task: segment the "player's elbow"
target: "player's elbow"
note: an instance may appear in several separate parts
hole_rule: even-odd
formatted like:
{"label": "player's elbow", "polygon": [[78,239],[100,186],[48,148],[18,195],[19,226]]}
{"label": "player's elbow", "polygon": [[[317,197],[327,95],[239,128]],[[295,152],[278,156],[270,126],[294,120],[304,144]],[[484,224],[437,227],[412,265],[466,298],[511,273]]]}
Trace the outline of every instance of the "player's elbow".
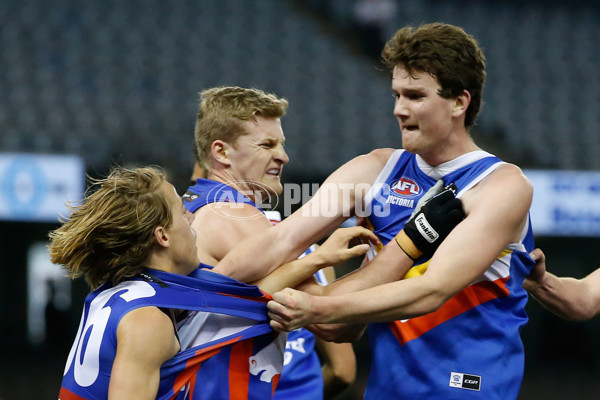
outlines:
{"label": "player's elbow", "polygon": [[444,303],[448,300],[448,297],[442,293],[430,293],[426,298],[422,300],[420,308],[417,314],[420,316],[434,312],[440,309]]}
{"label": "player's elbow", "polygon": [[353,383],[355,379],[356,375],[356,363],[346,363],[343,365],[334,365],[330,366],[331,370],[331,384],[335,386],[339,391],[343,391]]}
{"label": "player's elbow", "polygon": [[572,280],[576,283],[575,288],[565,292],[562,297],[563,299],[562,303],[563,307],[562,312],[564,318],[573,321],[586,321],[591,319],[600,313],[600,299],[598,298],[597,291],[591,281],[584,279],[582,280]]}
{"label": "player's elbow", "polygon": [[357,340],[354,335],[348,336],[347,332],[339,329],[333,329],[328,327],[319,331],[319,337],[324,340],[330,342],[340,343],[349,342],[353,342]]}
{"label": "player's elbow", "polygon": [[313,325],[311,331],[325,341],[339,343],[350,343],[357,342],[362,336],[366,328],[366,325],[338,324],[320,324],[318,325]]}
{"label": "player's elbow", "polygon": [[576,322],[580,322],[589,320],[598,314],[598,310],[586,299],[581,299],[573,303],[570,311],[564,314],[565,319]]}
{"label": "player's elbow", "polygon": [[432,279],[428,279],[424,277],[428,281],[424,289],[423,295],[417,304],[418,304],[415,316],[425,315],[436,311],[442,307],[453,295],[455,293],[450,293],[445,285],[440,284]]}

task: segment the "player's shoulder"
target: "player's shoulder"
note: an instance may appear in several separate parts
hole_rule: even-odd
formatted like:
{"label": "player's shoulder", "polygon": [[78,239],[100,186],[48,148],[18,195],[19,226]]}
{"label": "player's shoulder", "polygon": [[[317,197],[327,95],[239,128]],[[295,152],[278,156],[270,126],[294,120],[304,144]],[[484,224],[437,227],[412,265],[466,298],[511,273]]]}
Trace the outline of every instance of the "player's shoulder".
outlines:
{"label": "player's shoulder", "polygon": [[511,186],[515,186],[521,189],[532,189],[532,185],[530,181],[527,177],[523,172],[521,168],[514,164],[508,163],[502,163],[489,177],[489,181],[496,183],[510,184]]}
{"label": "player's shoulder", "polygon": [[387,162],[394,152],[395,152],[399,149],[389,148],[377,148],[379,149],[375,149],[370,152],[366,154],[366,156],[372,159],[384,164],[387,163]]}
{"label": "player's shoulder", "polygon": [[356,157],[351,161],[355,164],[360,164],[366,166],[380,167],[383,168],[388,161],[392,155],[397,149],[389,148],[379,148],[371,151],[371,152]]}
{"label": "player's shoulder", "polygon": [[328,183],[365,183],[370,184],[374,183],[377,177],[382,170],[393,153],[395,149],[377,149],[368,153],[356,157],[347,162],[330,175],[326,181]]}
{"label": "player's shoulder", "polygon": [[[518,166],[508,163],[504,163],[499,166],[491,173],[486,177],[470,191],[473,195],[478,194],[475,197],[496,199],[501,198],[507,201],[525,204],[529,204],[533,196],[533,186],[529,180]],[[468,197],[466,193],[464,198]]]}
{"label": "player's shoulder", "polygon": [[241,223],[245,225],[253,225],[258,224],[270,227],[271,225],[270,221],[261,210],[254,205],[249,203],[221,202],[215,202],[206,205],[203,209],[202,219],[202,223],[206,224],[208,221],[212,221],[218,224],[237,225]]}
{"label": "player's shoulder", "polygon": [[157,307],[153,306],[144,306],[133,310],[127,313],[121,320],[117,329],[117,339],[120,344],[119,349],[120,353],[124,348],[126,353],[143,357],[148,361],[156,359],[162,363],[168,358],[174,356],[177,350],[174,327],[171,317]]}
{"label": "player's shoulder", "polygon": [[169,336],[173,334],[173,325],[170,318],[167,314],[157,307],[148,305],[134,309],[125,314],[119,323],[117,333],[121,336],[126,336],[143,337],[147,334],[151,334],[159,333],[163,335]]}

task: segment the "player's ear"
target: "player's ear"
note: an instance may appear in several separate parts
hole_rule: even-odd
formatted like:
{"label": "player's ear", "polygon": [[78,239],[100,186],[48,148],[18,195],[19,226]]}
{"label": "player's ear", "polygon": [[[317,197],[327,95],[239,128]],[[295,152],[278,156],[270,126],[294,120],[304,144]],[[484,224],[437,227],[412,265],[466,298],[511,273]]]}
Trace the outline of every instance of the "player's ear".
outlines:
{"label": "player's ear", "polygon": [[453,116],[459,116],[465,113],[470,103],[471,99],[471,95],[467,90],[463,90],[463,92],[458,96],[455,99],[452,112]]}
{"label": "player's ear", "polygon": [[211,155],[217,162],[227,166],[230,165],[229,156],[228,152],[230,151],[231,147],[227,142],[220,140],[215,140],[211,145]]}
{"label": "player's ear", "polygon": [[170,241],[169,236],[166,231],[164,227],[160,226],[159,226],[154,229],[154,235],[155,239],[159,246],[164,247],[170,247]]}

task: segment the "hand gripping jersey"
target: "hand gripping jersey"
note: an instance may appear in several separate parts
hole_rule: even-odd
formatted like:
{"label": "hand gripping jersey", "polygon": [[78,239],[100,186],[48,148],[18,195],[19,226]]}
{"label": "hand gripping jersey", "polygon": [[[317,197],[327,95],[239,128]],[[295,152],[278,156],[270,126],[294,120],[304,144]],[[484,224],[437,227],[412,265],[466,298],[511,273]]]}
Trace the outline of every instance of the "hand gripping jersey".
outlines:
{"label": "hand gripping jersey", "polygon": [[[528,321],[524,308],[528,296],[522,288],[523,281],[534,265],[528,253],[534,248],[532,232],[528,221],[519,243],[512,243],[501,253],[490,267],[470,285],[450,299],[438,310],[429,314],[407,320],[369,325],[369,338],[372,356],[371,369],[365,394],[365,399],[467,399],[504,400],[517,398],[524,370],[524,355],[519,330]],[[471,152],[434,168],[428,165],[419,157],[402,150],[396,150],[392,155],[365,199],[370,215],[367,220],[384,245],[403,227],[421,196],[441,178],[445,184],[455,183],[458,197],[482,180],[504,162],[484,151]],[[427,270],[428,259],[419,259],[406,275],[405,279],[421,275]]]}
{"label": "hand gripping jersey", "polygon": [[[270,299],[255,286],[245,284],[224,276],[198,269],[188,276],[174,274],[148,269],[139,276],[122,282],[115,286],[105,284],[87,296],[79,329],[68,358],[59,396],[60,400],[106,399],[112,366],[116,352],[117,341],[116,334],[118,324],[122,317],[134,309],[149,306],[193,311],[194,315],[203,317],[210,332],[203,336],[203,326],[189,324],[189,320],[198,322],[198,318],[189,317],[181,323],[181,337],[195,339],[184,347],[182,338],[182,350],[175,356],[163,364],[160,371],[160,382],[157,399],[268,399],[272,396],[282,361],[281,355],[286,335],[280,335],[270,330],[265,303]],[[221,321],[221,326],[211,322],[211,318]],[[227,319],[235,321],[230,324]]]}
{"label": "hand gripping jersey", "polygon": [[[285,348],[283,369],[273,399],[280,400],[323,399],[323,380],[320,362],[315,349],[315,336],[310,332],[302,328],[289,333]],[[259,211],[264,213],[266,218],[274,225],[281,221],[281,215],[276,211],[264,211],[248,198],[233,188],[223,183],[205,179],[198,179],[195,185],[190,187],[183,197],[186,208],[192,213],[205,205],[217,202],[240,203],[250,204]],[[319,282],[326,283],[326,279],[320,270],[316,275]],[[313,251],[312,247],[303,254],[305,255]]]}
{"label": "hand gripping jersey", "polygon": [[[188,188],[187,192],[182,196],[184,204],[187,210],[193,213],[200,208],[209,204],[221,202],[234,204],[239,203],[249,204],[257,209],[257,213],[264,213],[255,203],[242,193],[227,184],[211,180],[201,178],[196,180],[196,184]],[[276,380],[273,389],[278,385],[283,366],[283,355],[285,348],[285,342],[287,335],[282,334],[277,342],[278,346],[269,348],[274,353],[269,356],[272,358],[277,358],[281,361],[271,369],[267,370],[264,374],[264,379],[271,379],[270,376],[274,375]],[[187,331],[195,332],[199,329],[191,328],[182,333],[181,328],[179,331],[182,343],[182,347],[193,343],[193,339],[188,339]],[[206,333],[208,331],[206,322],[202,320],[202,316],[199,317],[192,314],[191,317],[197,319],[204,327],[202,332]],[[195,326],[198,322],[189,321],[189,326]],[[220,326],[218,321],[211,323]],[[201,398],[211,399],[211,396]],[[257,398],[271,398],[262,396]],[[231,319],[227,323],[232,324]],[[272,396],[273,392],[269,394]],[[198,399],[201,397],[194,397]]]}
{"label": "hand gripping jersey", "polygon": [[[323,399],[323,395],[324,385],[321,364],[315,348],[315,336],[309,331],[303,328],[300,328],[288,333],[288,335],[284,357],[284,364],[280,380],[274,395],[274,400],[316,400]],[[320,284],[327,285],[327,280],[322,270],[319,270],[314,276]],[[300,258],[314,251],[315,247],[311,246]],[[269,211],[264,212],[271,221],[276,220]]]}

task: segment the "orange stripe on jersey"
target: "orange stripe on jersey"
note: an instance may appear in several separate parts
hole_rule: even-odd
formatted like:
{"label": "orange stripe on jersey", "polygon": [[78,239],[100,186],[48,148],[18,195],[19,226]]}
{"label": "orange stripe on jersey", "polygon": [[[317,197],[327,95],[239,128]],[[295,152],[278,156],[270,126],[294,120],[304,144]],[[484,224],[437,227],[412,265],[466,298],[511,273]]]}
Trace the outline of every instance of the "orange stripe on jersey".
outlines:
{"label": "orange stripe on jersey", "polygon": [[249,374],[249,359],[253,354],[253,340],[245,340],[232,346],[230,360],[229,383],[229,388],[230,400],[248,400]]}
{"label": "orange stripe on jersey", "polygon": [[279,374],[275,375],[274,375],[272,379],[272,395],[273,397],[276,390],[278,384],[280,380],[281,375]]}
{"label": "orange stripe on jersey", "polygon": [[58,400],[86,400],[86,399],[77,395],[73,393],[67,389],[61,387],[58,398]]}
{"label": "orange stripe on jersey", "polygon": [[471,285],[464,289],[449,300],[436,311],[419,317],[413,318],[405,322],[395,321],[390,323],[391,328],[399,342],[403,345],[409,341],[417,338],[439,325],[477,306],[486,302],[497,298],[509,296],[509,291],[506,286],[509,277],[491,281],[484,281]]}
{"label": "orange stripe on jersey", "polygon": [[[201,366],[201,363],[219,353],[223,347],[239,341],[241,337],[237,337],[197,351],[194,357],[192,357],[186,362],[186,367],[182,373],[176,377],[173,387],[174,393],[178,394],[182,387],[184,387],[188,382],[195,382],[192,378],[197,372]],[[190,398],[192,398],[194,385],[192,384],[190,391]]]}
{"label": "orange stripe on jersey", "polygon": [[196,353],[198,354],[202,354],[201,357],[194,357],[190,358],[186,364],[186,368],[177,376],[173,385],[173,392],[175,393],[172,399],[176,398],[183,387],[190,382],[193,384],[190,387],[190,399],[193,394],[194,385],[195,379],[192,379],[200,368],[202,362],[212,357],[220,352],[222,348],[217,348],[205,352],[203,351]]}
{"label": "orange stripe on jersey", "polygon": [[[194,396],[195,387],[196,379],[192,379],[190,382],[189,393],[187,397],[190,399],[192,399]],[[172,399],[170,400],[176,400],[174,399],[176,398]]]}
{"label": "orange stripe on jersey", "polygon": [[262,303],[266,303],[271,300],[272,300],[272,296],[269,294],[261,290],[263,297],[255,297],[241,296],[225,293],[217,293],[217,294],[225,296],[250,300],[255,301]]}

